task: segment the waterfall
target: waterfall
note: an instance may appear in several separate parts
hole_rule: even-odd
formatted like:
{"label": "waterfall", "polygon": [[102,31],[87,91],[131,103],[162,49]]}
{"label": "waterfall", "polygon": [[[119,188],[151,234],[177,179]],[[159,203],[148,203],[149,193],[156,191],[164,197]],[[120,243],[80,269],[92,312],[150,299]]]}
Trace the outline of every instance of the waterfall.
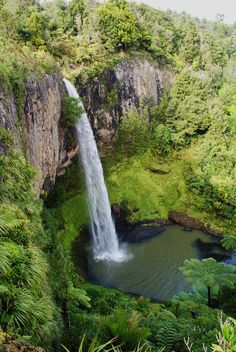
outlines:
{"label": "waterfall", "polygon": [[[125,252],[119,248],[119,244],[114,224],[112,219],[110,205],[107,191],[104,179],[103,170],[93,133],[86,112],[84,112],[76,126],[78,142],[82,164],[84,169],[86,182],[89,213],[94,255],[95,259],[102,260],[123,261],[126,257]],[[68,80],[64,79],[64,80],[69,96],[78,99],[80,105],[82,106],[77,90]]]}

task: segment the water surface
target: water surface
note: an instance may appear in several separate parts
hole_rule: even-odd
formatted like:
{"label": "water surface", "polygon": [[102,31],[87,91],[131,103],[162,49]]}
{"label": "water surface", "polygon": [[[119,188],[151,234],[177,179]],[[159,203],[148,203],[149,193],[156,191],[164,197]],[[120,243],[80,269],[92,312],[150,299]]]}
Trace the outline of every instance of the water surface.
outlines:
{"label": "water surface", "polygon": [[222,259],[225,254],[218,243],[218,239],[208,235],[200,231],[194,230],[191,232],[184,231],[184,228],[178,225],[166,226],[166,231],[157,236],[138,243],[125,243],[126,249],[131,255],[131,258],[127,261],[119,263],[115,262],[99,261],[95,261],[89,249],[88,268],[90,279],[104,286],[120,289],[126,292],[132,293],[155,299],[162,301],[171,298],[182,291],[189,291],[189,287],[185,283],[179,267],[183,265],[185,259],[213,257],[217,259]]}

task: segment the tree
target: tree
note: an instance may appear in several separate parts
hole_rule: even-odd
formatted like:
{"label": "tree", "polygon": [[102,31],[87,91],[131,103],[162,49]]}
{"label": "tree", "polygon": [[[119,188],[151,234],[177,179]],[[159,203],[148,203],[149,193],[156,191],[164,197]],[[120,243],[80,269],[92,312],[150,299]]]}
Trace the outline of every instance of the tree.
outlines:
{"label": "tree", "polygon": [[2,33],[4,37],[8,39],[13,37],[16,34],[15,27],[14,17],[7,8],[6,5],[6,0],[0,0],[0,37]]}
{"label": "tree", "polygon": [[208,258],[201,261],[197,259],[185,260],[184,265],[180,269],[184,276],[187,282],[191,283],[196,291],[202,290],[202,287],[206,287],[207,291],[208,306],[211,306],[212,291],[215,290],[218,294],[220,287],[225,286],[231,288],[235,287],[236,281],[236,268],[231,265],[227,265],[221,262],[217,262],[214,258]]}
{"label": "tree", "polygon": [[183,28],[182,37],[183,37],[182,41],[181,54],[186,62],[192,64],[195,60],[199,58],[200,50],[200,36],[197,29],[195,24],[193,21],[189,21]]}
{"label": "tree", "polygon": [[121,120],[118,132],[117,145],[120,151],[129,156],[130,156],[144,152],[147,148],[150,135],[149,127],[146,114],[144,114],[148,112],[144,109],[144,111],[140,114],[137,110],[131,111],[122,117]]}
{"label": "tree", "polygon": [[152,51],[154,47],[155,48],[167,58],[174,54],[178,53],[178,42],[180,38],[180,34],[178,29],[175,26],[171,17],[166,13],[157,9],[155,9],[145,4],[141,3],[140,5],[135,4],[134,7],[135,13],[138,13],[138,16],[152,34]]}
{"label": "tree", "polygon": [[131,49],[136,50],[142,48],[148,48],[151,44],[151,35],[143,24],[140,23],[135,15],[130,11],[128,3],[124,0],[109,0],[100,6],[97,11],[99,18],[98,24],[101,36],[102,41],[107,47],[111,47],[116,50],[127,50]]}
{"label": "tree", "polygon": [[194,72],[187,70],[177,75],[175,82],[171,90],[171,98],[168,105],[167,112],[168,120],[174,131],[176,132],[174,138],[176,144],[186,144],[186,142],[190,142],[191,138],[195,135],[201,135],[206,133],[211,124],[211,116],[208,98],[212,100],[211,93],[212,93],[209,79],[207,75],[200,77]]}
{"label": "tree", "polygon": [[172,147],[172,131],[170,127],[163,124],[160,124],[155,128],[154,133],[154,147],[157,148],[158,151],[163,154],[168,154],[170,151]]}

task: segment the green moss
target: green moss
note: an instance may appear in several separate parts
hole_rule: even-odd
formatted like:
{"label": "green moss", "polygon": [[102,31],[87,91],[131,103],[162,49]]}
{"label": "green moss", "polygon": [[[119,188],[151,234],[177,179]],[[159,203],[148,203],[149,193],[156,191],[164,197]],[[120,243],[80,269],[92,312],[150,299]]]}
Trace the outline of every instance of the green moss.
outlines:
{"label": "green moss", "polygon": [[[124,162],[119,164],[111,169],[107,179],[108,186],[111,202],[117,202],[126,201],[128,206],[132,211],[132,219],[134,220],[158,218],[168,218],[169,211],[171,210],[178,199],[180,191],[179,186],[183,181],[183,177],[181,173],[177,174],[177,170],[182,166],[177,162],[171,164],[171,173],[164,175],[154,173],[145,166],[150,163],[150,154],[145,154],[139,157],[134,157]],[[155,162],[152,158],[152,168]],[[156,160],[159,166],[160,160]]]}
{"label": "green moss", "polygon": [[47,221],[47,225],[51,224],[50,229],[51,233],[53,233],[66,250],[70,251],[72,243],[79,235],[81,231],[85,228],[88,223],[88,211],[83,174],[79,163],[75,163],[71,167],[67,169],[66,174],[58,178],[55,188],[49,195],[45,203],[52,216],[54,221]]}
{"label": "green moss", "polygon": [[58,215],[61,216],[60,222],[62,222],[63,229],[58,231],[58,237],[59,239],[66,249],[70,250],[73,242],[78,236],[79,234],[88,223],[88,214],[87,207],[86,198],[84,194],[79,194],[66,201],[60,206]]}
{"label": "green moss", "polygon": [[[116,166],[106,167],[108,174],[106,179],[111,203],[118,203],[125,201],[128,207],[131,211],[131,220],[152,219],[158,218],[167,219],[171,211],[177,211],[185,213],[189,216],[197,219],[207,226],[208,224],[216,232],[220,232],[228,234],[236,233],[236,230],[228,220],[219,216],[212,211],[208,210],[204,207],[204,197],[197,196],[190,192],[185,181],[185,175],[187,171],[188,162],[184,154],[176,154],[171,158],[161,159],[148,153],[146,153],[140,156],[136,156],[119,162]],[[158,169],[163,170],[168,173],[157,173],[152,171]]]}

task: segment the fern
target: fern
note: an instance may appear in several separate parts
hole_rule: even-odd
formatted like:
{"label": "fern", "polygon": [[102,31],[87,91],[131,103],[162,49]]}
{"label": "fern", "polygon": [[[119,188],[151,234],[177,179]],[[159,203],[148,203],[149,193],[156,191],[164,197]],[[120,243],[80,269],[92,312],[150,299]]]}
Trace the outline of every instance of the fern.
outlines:
{"label": "fern", "polygon": [[226,250],[235,249],[236,249],[236,237],[234,236],[225,236],[221,241],[221,243]]}
{"label": "fern", "polygon": [[172,351],[173,351],[174,345],[179,339],[179,335],[175,327],[173,327],[171,323],[165,322],[165,326],[161,327],[156,336],[157,343],[157,347],[162,348],[167,352]]}
{"label": "fern", "polygon": [[6,236],[7,235],[11,232],[16,229],[18,229],[22,226],[28,223],[28,220],[24,213],[16,207],[11,204],[7,203],[5,203],[0,205],[0,235]]}
{"label": "fern", "polygon": [[10,260],[8,251],[5,248],[0,241],[0,276],[7,276],[9,274],[10,270]]}
{"label": "fern", "polygon": [[225,263],[219,262],[212,258],[208,258],[201,261],[197,259],[185,260],[183,267],[180,268],[187,282],[192,283],[195,290],[199,293],[203,290],[202,289],[203,285],[207,290],[208,302],[209,307],[211,303],[211,291],[214,290],[218,292],[221,286],[225,286],[230,288],[234,288],[236,281],[236,268],[231,265],[226,265]]}

